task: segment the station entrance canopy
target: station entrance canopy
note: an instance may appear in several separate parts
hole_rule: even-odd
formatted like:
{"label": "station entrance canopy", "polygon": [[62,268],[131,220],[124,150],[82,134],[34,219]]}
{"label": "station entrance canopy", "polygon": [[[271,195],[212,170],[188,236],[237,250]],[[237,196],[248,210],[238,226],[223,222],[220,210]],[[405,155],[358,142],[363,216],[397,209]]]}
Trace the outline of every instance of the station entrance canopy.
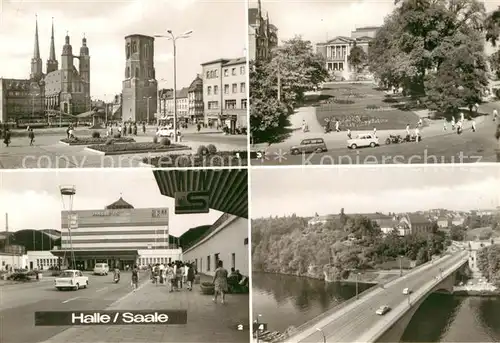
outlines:
{"label": "station entrance canopy", "polygon": [[184,192],[207,191],[210,195],[209,200],[211,209],[248,219],[248,171],[245,169],[221,169],[217,170],[154,170],[153,173],[159,188],[161,194],[175,199],[175,192]]}
{"label": "station entrance canopy", "polygon": [[[104,250],[91,249],[85,250],[73,249],[75,259],[101,259],[108,258],[128,260],[130,259],[135,260],[139,255],[137,250],[127,250],[123,249],[117,250],[108,249]],[[71,255],[71,250],[52,250],[51,253],[56,256],[61,258],[65,256],[70,259]]]}

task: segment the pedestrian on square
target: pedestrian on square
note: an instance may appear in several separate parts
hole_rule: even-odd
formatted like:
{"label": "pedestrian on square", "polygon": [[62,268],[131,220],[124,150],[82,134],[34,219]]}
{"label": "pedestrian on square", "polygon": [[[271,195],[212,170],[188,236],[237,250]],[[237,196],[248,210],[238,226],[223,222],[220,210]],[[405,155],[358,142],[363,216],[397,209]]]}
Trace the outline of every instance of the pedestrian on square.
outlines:
{"label": "pedestrian on square", "polygon": [[461,119],[462,123],[465,119],[465,116],[463,112],[460,113]]}
{"label": "pedestrian on square", "polygon": [[443,131],[447,131],[447,122],[445,118],[443,125]]}
{"label": "pedestrian on square", "polygon": [[7,146],[5,147],[9,147],[9,145],[11,141],[11,133],[9,128],[7,128],[5,129],[4,138],[4,144]]}
{"label": "pedestrian on square", "polygon": [[456,126],[454,115],[451,120],[451,128],[453,132],[455,129],[455,124]]}
{"label": "pedestrian on square", "polygon": [[336,120],[335,124],[335,128],[336,132],[340,132],[340,124],[339,120]]}
{"label": "pedestrian on square", "polygon": [[142,124],[142,129],[144,135],[146,132],[146,125],[144,121]]}
{"label": "pedestrian on square", "polygon": [[166,281],[169,287],[169,292],[173,292],[174,288],[175,277],[174,270],[172,266],[172,263],[168,263],[166,267],[165,273],[166,277]]}
{"label": "pedestrian on square", "polygon": [[418,127],[421,127],[423,124],[422,118],[420,118],[418,122]]}
{"label": "pedestrian on square", "polygon": [[137,136],[137,134],[138,128],[136,123],[134,123],[133,131],[133,135],[136,136]]}
{"label": "pedestrian on square", "polygon": [[176,269],[177,288],[179,290],[183,288],[183,277],[184,271],[183,273],[184,268],[183,267],[183,263],[179,261],[179,262]]}
{"label": "pedestrian on square", "polygon": [[420,140],[420,130],[418,126],[415,129],[415,141],[417,144]]}
{"label": "pedestrian on square", "polygon": [[31,127],[28,134],[30,142],[30,146],[33,146],[34,141],[35,137],[34,132],[32,128]]}
{"label": "pedestrian on square", "polygon": [[192,291],[195,278],[195,271],[193,265],[194,264],[189,264],[188,269],[187,276],[187,280],[188,290],[191,291]]}
{"label": "pedestrian on square", "polygon": [[347,135],[348,139],[352,139],[352,136],[351,131],[349,128],[347,131]]}
{"label": "pedestrian on square", "polygon": [[225,293],[227,292],[228,288],[228,281],[227,283],[228,274],[227,270],[223,268],[223,261],[219,259],[218,263],[218,267],[215,271],[214,278],[213,277],[214,291],[214,296],[213,300],[216,304],[218,295],[220,294],[221,298],[221,303],[224,304],[225,302]]}
{"label": "pedestrian on square", "polygon": [[497,109],[494,109],[493,112],[493,121],[496,121],[497,115],[498,117],[498,113]]}
{"label": "pedestrian on square", "polygon": [[410,124],[407,124],[406,129],[406,133],[407,137],[409,137],[411,133],[410,132]]}
{"label": "pedestrian on square", "polygon": [[373,134],[376,139],[377,136],[377,130],[375,126],[373,129]]}
{"label": "pedestrian on square", "polygon": [[476,124],[475,120],[472,120],[472,123],[471,128],[473,132],[476,132]]}
{"label": "pedestrian on square", "polygon": [[462,132],[462,123],[460,120],[457,124],[457,134],[461,134]]}
{"label": "pedestrian on square", "polygon": [[133,289],[134,293],[137,290],[138,286],[139,277],[138,272],[138,268],[135,264],[132,270],[132,277],[131,282]]}

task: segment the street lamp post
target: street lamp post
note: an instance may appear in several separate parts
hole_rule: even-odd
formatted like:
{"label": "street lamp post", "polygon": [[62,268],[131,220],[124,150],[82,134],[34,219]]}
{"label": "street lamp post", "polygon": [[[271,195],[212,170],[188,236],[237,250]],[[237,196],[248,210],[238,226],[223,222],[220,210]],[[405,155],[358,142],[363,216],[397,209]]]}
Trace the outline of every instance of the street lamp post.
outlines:
{"label": "street lamp post", "polygon": [[356,275],[356,299],[359,299],[359,293],[358,278],[359,274],[357,271],[355,275]]}
{"label": "street lamp post", "polygon": [[319,328],[316,328],[316,330],[322,334],[323,339],[323,343],[326,343],[326,338],[325,334],[323,330]]}
{"label": "street lamp post", "polygon": [[402,262],[402,256],[399,256],[400,266],[400,277],[404,276],[403,275]]}
{"label": "street lamp post", "polygon": [[167,30],[168,35],[154,35],[154,37],[161,38],[166,38],[172,41],[173,45],[173,80],[174,84],[173,95],[174,117],[173,118],[174,142],[177,142],[177,111],[176,100],[177,102],[176,93],[176,43],[177,39],[189,38],[193,31],[191,30],[184,33],[176,37],[171,30]]}
{"label": "street lamp post", "polygon": [[152,97],[150,95],[149,97],[145,97],[143,98],[147,100],[147,120],[146,122],[148,126],[149,124],[150,114],[150,110],[149,101]]}

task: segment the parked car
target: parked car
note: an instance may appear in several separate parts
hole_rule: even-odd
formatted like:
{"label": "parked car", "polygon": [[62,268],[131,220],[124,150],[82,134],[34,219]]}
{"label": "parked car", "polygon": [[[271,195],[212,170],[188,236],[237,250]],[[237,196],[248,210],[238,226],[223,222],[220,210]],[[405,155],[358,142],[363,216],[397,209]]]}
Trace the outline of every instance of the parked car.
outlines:
{"label": "parked car", "polygon": [[325,141],[321,138],[309,138],[311,139],[306,139],[302,140],[300,144],[291,147],[290,152],[293,155],[303,153],[321,152],[325,152],[328,151]]}
{"label": "parked car", "polygon": [[355,137],[355,138],[347,140],[347,147],[351,149],[355,149],[359,147],[374,147],[379,146],[379,141],[377,137],[375,135],[371,134],[360,134]]}
{"label": "parked car", "polygon": [[96,263],[93,272],[97,275],[108,275],[109,271],[109,267],[107,263]]}
{"label": "parked car", "polygon": [[406,295],[408,295],[412,293],[412,290],[409,288],[404,288],[403,290],[403,294]]}
{"label": "parked car", "polygon": [[159,137],[166,137],[173,138],[174,134],[174,132],[173,128],[167,127],[162,127],[157,131],[156,135]]}
{"label": "parked car", "polygon": [[56,289],[61,290],[66,289],[70,289],[77,290],[81,288],[87,288],[89,284],[88,276],[84,276],[82,272],[78,270],[64,270],[54,281]]}
{"label": "parked car", "polygon": [[376,314],[379,315],[383,315],[390,311],[391,308],[389,306],[385,305],[384,305],[380,307],[376,310]]}

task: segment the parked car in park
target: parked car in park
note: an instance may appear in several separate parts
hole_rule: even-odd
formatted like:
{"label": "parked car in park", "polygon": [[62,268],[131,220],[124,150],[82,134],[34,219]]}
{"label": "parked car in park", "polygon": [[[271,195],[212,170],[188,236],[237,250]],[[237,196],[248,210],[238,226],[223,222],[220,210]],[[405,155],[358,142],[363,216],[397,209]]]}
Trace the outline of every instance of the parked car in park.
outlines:
{"label": "parked car in park", "polygon": [[87,288],[89,284],[88,276],[84,276],[82,272],[78,270],[64,270],[54,281],[56,289],[61,290],[66,289],[70,289],[77,290],[81,288]]}
{"label": "parked car in park", "polygon": [[358,134],[355,138],[347,140],[347,147],[351,149],[355,149],[361,147],[374,147],[379,146],[379,141],[377,137],[375,135],[371,134]]}
{"label": "parked car in park", "polygon": [[290,153],[293,155],[303,153],[321,152],[325,152],[328,151],[325,141],[321,138],[311,138],[307,139],[303,139],[299,145],[292,146],[290,149]]}
{"label": "parked car in park", "polygon": [[380,307],[376,310],[376,314],[379,315],[383,315],[390,311],[391,308],[389,306],[385,305],[384,305]]}

